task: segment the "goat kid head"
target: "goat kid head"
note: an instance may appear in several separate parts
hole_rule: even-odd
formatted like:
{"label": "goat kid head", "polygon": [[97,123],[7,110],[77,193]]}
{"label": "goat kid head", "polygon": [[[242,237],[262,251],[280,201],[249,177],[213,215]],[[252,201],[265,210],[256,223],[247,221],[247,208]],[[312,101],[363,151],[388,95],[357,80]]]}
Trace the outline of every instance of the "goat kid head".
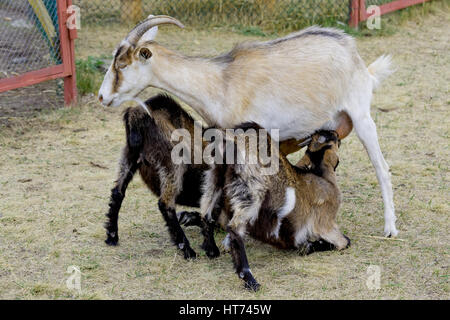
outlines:
{"label": "goat kid head", "polygon": [[339,158],[337,153],[340,145],[340,141],[338,133],[335,131],[319,130],[303,143],[308,146],[306,153],[310,158],[313,165],[317,166],[323,164],[329,166],[335,170],[339,163]]}
{"label": "goat kid head", "polygon": [[156,36],[158,29],[158,25],[167,24],[172,24],[184,29],[183,24],[174,18],[167,16],[154,16],[150,15],[147,19],[134,28],[121,43],[115,52],[113,61],[106,74],[100,89],[98,97],[101,103],[106,106],[120,106],[123,102],[135,99],[139,93],[147,87],[152,84],[152,62],[153,58],[152,43]]}

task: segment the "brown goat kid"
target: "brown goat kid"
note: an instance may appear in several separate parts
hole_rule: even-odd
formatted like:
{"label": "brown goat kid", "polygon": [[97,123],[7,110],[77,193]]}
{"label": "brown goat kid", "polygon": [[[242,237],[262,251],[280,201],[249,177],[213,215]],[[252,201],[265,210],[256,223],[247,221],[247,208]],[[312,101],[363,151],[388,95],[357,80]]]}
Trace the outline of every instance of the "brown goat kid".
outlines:
{"label": "brown goat kid", "polygon": [[[173,130],[181,128],[187,130],[193,136],[195,122],[174,100],[164,95],[158,95],[145,102],[151,113],[151,117],[140,107],[132,107],[125,110],[123,118],[126,130],[126,145],[123,150],[120,163],[119,176],[114,187],[111,191],[110,208],[106,215],[108,219],[105,225],[107,237],[105,242],[110,245],[118,245],[118,215],[127,187],[137,170],[152,193],[159,197],[158,205],[166,223],[173,242],[183,252],[186,259],[197,257],[178,222],[179,218],[184,216],[185,212],[178,215],[175,210],[176,204],[194,207],[199,207],[202,180],[205,170],[209,168],[206,164],[174,164],[171,158],[171,151],[176,143],[171,141],[171,137]],[[204,243],[202,247],[210,258],[217,257],[220,253],[215,243]],[[214,228],[206,228],[207,221],[200,219],[200,215],[197,213],[192,215],[197,217],[195,223],[201,226],[204,233]]]}
{"label": "brown goat kid", "polygon": [[[226,240],[230,248],[236,272],[244,281],[247,288],[257,290],[259,285],[250,271],[244,247],[244,236],[248,234],[257,239],[283,249],[299,249],[307,254],[316,251],[336,249],[341,250],[349,246],[350,240],[340,232],[335,220],[340,204],[340,192],[336,182],[335,170],[339,161],[337,153],[339,142],[337,133],[333,131],[319,131],[312,135],[306,154],[301,161],[302,168],[291,165],[284,154],[279,154],[279,171],[274,175],[261,175],[262,164],[241,164],[217,165],[209,171],[204,183],[204,194],[201,202],[202,214],[210,220],[217,220],[228,232]],[[248,136],[249,129],[262,130],[258,125],[251,123],[240,126]],[[206,209],[222,206],[216,201],[221,201],[225,209],[225,213],[219,213]],[[267,144],[272,152],[277,152],[268,134]]]}

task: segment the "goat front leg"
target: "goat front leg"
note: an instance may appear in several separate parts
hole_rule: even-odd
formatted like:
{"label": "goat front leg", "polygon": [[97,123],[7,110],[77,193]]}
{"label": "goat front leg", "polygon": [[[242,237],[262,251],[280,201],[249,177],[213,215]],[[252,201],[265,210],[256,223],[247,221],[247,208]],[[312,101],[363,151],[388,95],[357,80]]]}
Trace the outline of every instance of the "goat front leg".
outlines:
{"label": "goat front leg", "polygon": [[229,235],[230,243],[230,248],[233,262],[236,272],[240,278],[244,280],[245,284],[245,288],[255,291],[259,289],[260,285],[255,279],[252,274],[249,266],[245,250],[245,248],[242,236],[236,231],[233,228],[229,227],[227,229]]}
{"label": "goat front leg", "polygon": [[202,245],[202,248],[205,252],[208,257],[212,259],[220,256],[220,251],[217,246],[215,241],[214,234],[216,223],[221,212],[222,208],[215,208],[212,213],[210,217],[201,217],[201,223],[202,233],[204,237],[204,241]]}
{"label": "goat front leg", "polygon": [[202,235],[204,236],[204,241],[201,247],[209,258],[215,258],[220,256],[220,251],[217,246],[215,242],[214,235],[215,225],[216,225],[215,221],[209,221],[205,218],[201,217],[200,213],[196,212],[188,212],[184,211],[176,214],[180,225],[186,226],[196,226],[200,227],[202,231]]}
{"label": "goat front leg", "polygon": [[109,210],[106,215],[107,221],[104,226],[106,230],[107,239],[105,241],[106,244],[116,246],[119,240],[118,231],[118,217],[122,202],[124,198],[127,187],[140,165],[137,160],[137,156],[129,158],[127,149],[125,149],[120,163],[119,176],[114,187],[111,191],[111,195],[109,205]]}
{"label": "goat front leg", "polygon": [[178,181],[175,176],[179,175],[183,176],[181,172],[175,172],[175,174],[170,176],[165,177],[164,185],[162,189],[161,196],[158,202],[159,209],[166,223],[171,239],[178,249],[183,251],[185,259],[196,259],[196,252],[191,248],[190,244],[181,227],[175,209],[175,199],[179,191]]}
{"label": "goat front leg", "polygon": [[204,241],[201,247],[209,258],[215,258],[220,256],[220,251],[217,246],[215,242],[214,236],[214,232],[216,224],[215,219],[213,221],[209,221],[205,218],[201,217],[200,213],[196,212],[190,212],[182,211],[184,212],[177,213],[177,215],[180,225],[187,226],[197,226],[201,228],[204,237]]}

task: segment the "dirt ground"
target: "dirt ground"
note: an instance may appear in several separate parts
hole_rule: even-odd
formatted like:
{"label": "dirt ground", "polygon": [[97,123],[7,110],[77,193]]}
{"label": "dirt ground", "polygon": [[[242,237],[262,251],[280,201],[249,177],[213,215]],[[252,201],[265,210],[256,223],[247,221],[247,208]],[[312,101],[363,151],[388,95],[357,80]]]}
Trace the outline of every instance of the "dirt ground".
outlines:
{"label": "dirt ground", "polygon": [[[115,179],[120,150],[124,142],[124,131],[121,121],[121,109],[103,109],[92,96],[84,99],[79,107],[42,113],[35,119],[17,118],[11,127],[0,130],[0,298],[25,299],[66,298],[89,299],[389,299],[449,299],[449,215],[450,209],[449,150],[450,16],[447,11],[437,13],[406,23],[393,36],[358,38],[357,43],[361,55],[368,64],[383,53],[393,54],[397,70],[376,93],[372,106],[373,116],[377,124],[382,149],[391,169],[400,235],[394,239],[382,239],[383,219],[383,204],[374,171],[364,150],[354,133],[342,143],[337,174],[343,197],[338,222],[342,229],[352,240],[352,247],[341,252],[316,253],[305,257],[288,251],[281,251],[253,240],[247,240],[247,251],[251,268],[262,287],[258,293],[247,292],[233,271],[230,254],[222,254],[218,259],[209,260],[200,249],[201,236],[197,228],[187,228],[186,232],[199,256],[198,260],[187,262],[171,243],[157,206],[157,199],[149,193],[138,176],[129,186],[119,220],[120,246],[111,248],[104,244],[105,234],[103,227],[110,189]],[[231,47],[234,42],[252,38],[219,31],[178,31],[163,27],[158,39],[170,47],[192,55],[201,53],[214,54]],[[78,44],[78,56],[109,54],[124,34],[124,30],[112,30],[87,36],[95,30],[83,29]],[[70,290],[66,285],[68,266],[78,266],[81,271],[81,292]],[[380,269],[380,289],[369,289],[366,283],[373,269]],[[223,232],[215,236],[219,244],[225,236]]]}

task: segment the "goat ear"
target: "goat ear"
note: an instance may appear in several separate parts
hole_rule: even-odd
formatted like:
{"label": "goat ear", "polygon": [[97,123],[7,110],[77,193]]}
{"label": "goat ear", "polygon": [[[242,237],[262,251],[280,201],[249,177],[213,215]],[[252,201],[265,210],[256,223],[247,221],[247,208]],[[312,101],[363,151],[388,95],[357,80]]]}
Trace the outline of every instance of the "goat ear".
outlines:
{"label": "goat ear", "polygon": [[152,54],[152,53],[149,48],[144,47],[140,49],[139,50],[139,55],[140,59],[147,60],[151,58]]}
{"label": "goat ear", "polygon": [[141,42],[153,41],[155,39],[158,32],[158,26],[156,26],[150,29],[146,32],[144,34],[141,38],[140,41]]}

